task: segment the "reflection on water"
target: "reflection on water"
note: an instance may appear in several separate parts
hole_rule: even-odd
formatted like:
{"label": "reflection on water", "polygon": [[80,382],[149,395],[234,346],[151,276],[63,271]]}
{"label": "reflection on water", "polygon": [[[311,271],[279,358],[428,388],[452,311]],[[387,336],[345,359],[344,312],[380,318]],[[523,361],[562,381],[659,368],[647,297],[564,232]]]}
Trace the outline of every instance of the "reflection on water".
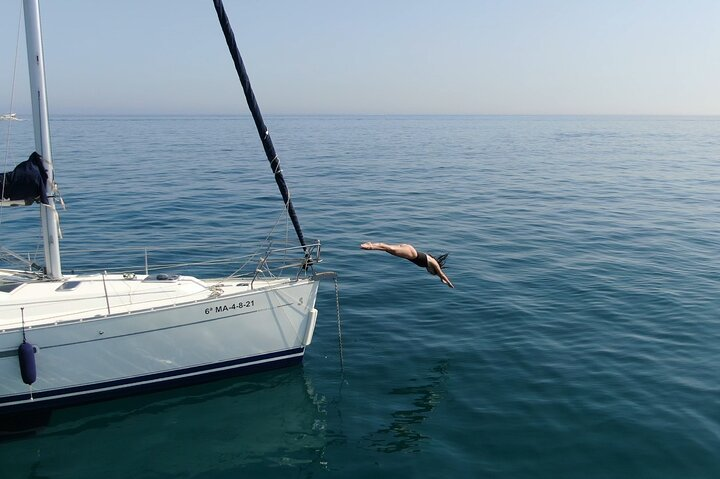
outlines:
{"label": "reflection on water", "polygon": [[145,477],[150,476],[177,477],[223,471],[229,473],[238,467],[322,463],[325,446],[325,399],[316,395],[302,368],[298,367],[193,387],[57,411],[49,427],[34,436],[7,442],[0,445],[0,461],[3,471],[2,477],[12,478],[69,477]]}
{"label": "reflection on water", "polygon": [[411,452],[419,452],[421,443],[430,438],[421,432],[419,427],[429,416],[442,399],[445,388],[445,382],[448,372],[448,363],[443,361],[433,368],[427,379],[428,383],[423,385],[395,388],[390,391],[390,395],[406,396],[412,402],[412,407],[395,411],[391,414],[392,420],[390,424],[366,437],[372,447],[379,452],[391,453],[404,451]]}

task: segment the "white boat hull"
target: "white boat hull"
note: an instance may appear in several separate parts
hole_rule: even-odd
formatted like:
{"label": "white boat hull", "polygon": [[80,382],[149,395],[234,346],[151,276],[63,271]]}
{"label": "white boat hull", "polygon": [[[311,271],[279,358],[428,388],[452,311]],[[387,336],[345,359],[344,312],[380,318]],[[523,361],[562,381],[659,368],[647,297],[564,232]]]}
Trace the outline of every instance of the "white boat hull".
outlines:
{"label": "white boat hull", "polygon": [[0,331],[0,414],[32,409],[50,408],[213,379],[223,376],[240,374],[298,363],[302,360],[305,347],[312,336],[317,312],[314,307],[319,282],[310,278],[228,294],[218,292],[219,296],[194,299],[190,302],[134,311],[130,310],[88,319],[71,319],[55,323],[35,318],[35,325],[24,329],[27,341],[37,348],[35,359],[37,378],[31,387],[22,381],[17,349],[23,340],[23,328],[13,328]]}

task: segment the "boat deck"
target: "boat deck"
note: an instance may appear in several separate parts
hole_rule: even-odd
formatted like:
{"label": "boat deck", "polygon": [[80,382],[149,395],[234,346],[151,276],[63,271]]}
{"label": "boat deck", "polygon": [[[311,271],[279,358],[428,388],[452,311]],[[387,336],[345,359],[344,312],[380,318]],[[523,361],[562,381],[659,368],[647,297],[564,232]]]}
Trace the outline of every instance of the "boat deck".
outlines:
{"label": "boat deck", "polygon": [[0,269],[0,331],[22,328],[23,320],[25,327],[33,327],[171,307],[217,298],[229,297],[250,291],[257,291],[291,282],[288,278],[255,279],[245,278],[206,279],[201,280],[191,276],[116,274],[70,275],[60,280],[41,280],[24,273]]}

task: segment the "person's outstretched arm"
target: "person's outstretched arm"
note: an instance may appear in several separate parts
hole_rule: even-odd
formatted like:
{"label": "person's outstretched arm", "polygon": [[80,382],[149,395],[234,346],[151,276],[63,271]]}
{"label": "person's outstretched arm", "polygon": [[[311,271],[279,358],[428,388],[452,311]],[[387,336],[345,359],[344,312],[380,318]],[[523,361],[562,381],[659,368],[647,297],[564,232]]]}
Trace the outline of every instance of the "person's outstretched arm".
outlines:
{"label": "person's outstretched arm", "polygon": [[438,275],[443,283],[448,285],[450,288],[454,288],[454,286],[449,279],[441,269],[438,273]]}
{"label": "person's outstretched arm", "polygon": [[442,269],[436,259],[428,255],[428,262],[434,273],[436,275],[440,278],[443,283],[447,285],[451,288],[454,288],[454,286]]}

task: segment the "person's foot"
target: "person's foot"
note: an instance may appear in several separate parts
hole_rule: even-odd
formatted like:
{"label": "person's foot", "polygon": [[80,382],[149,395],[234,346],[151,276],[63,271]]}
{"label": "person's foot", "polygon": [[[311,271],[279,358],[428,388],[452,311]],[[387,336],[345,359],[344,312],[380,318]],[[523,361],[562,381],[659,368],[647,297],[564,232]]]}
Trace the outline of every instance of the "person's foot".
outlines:
{"label": "person's foot", "polygon": [[373,248],[373,243],[369,242],[367,242],[360,245],[361,248],[367,250],[372,250]]}

